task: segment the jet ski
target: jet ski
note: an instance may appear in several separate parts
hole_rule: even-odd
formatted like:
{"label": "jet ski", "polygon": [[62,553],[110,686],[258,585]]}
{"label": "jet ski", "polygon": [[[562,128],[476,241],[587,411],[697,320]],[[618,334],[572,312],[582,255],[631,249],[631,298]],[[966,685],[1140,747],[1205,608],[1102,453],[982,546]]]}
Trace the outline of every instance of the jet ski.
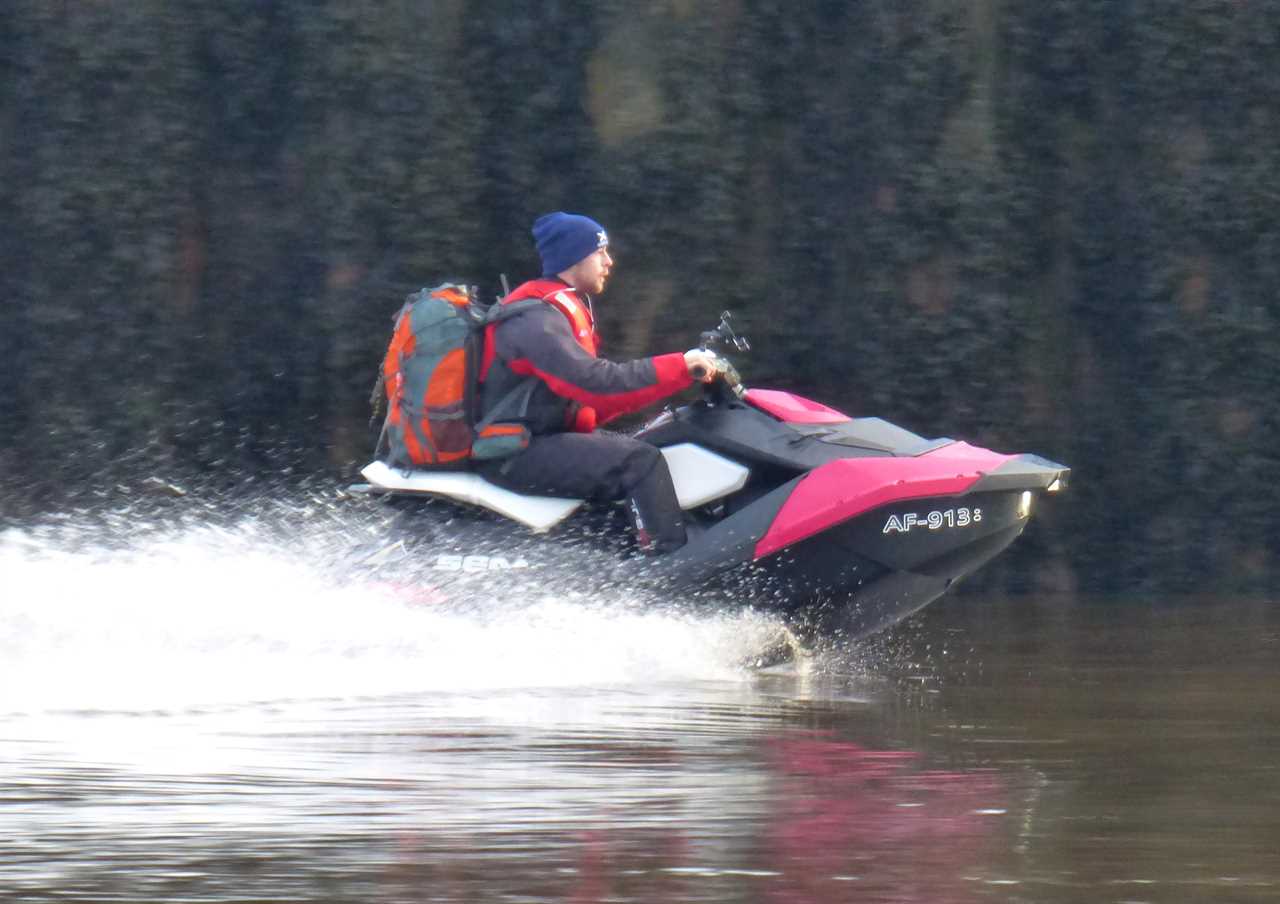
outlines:
{"label": "jet ski", "polygon": [[[877,417],[854,417],[791,392],[746,387],[724,351],[747,352],[750,343],[734,332],[728,311],[715,329],[702,334],[701,346],[717,356],[718,374],[695,402],[665,409],[633,435],[660,448],[670,468],[690,536],[685,547],[664,556],[630,558],[616,571],[629,586],[646,586],[687,599],[749,606],[782,613],[799,627],[857,639],[885,629],[915,613],[1002,551],[1023,532],[1041,498],[1066,488],[1070,469],[1031,453],[1000,453],[949,438],[926,438]],[[500,488],[471,472],[406,470],[376,460],[363,469],[365,492],[390,496],[447,499],[468,509],[483,508],[553,541],[587,511],[582,500],[523,495]],[[511,557],[472,556],[450,549],[436,559],[450,570],[485,572],[526,562],[522,552]],[[597,573],[598,559],[585,567]]]}

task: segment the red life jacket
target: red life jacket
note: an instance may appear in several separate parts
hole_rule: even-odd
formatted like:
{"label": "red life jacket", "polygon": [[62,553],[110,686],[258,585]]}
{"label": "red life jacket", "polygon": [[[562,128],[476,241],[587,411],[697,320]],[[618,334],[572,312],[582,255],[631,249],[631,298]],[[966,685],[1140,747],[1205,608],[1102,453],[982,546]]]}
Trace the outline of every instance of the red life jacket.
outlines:
{"label": "red life jacket", "polygon": [[[592,311],[579,297],[576,289],[557,279],[538,279],[525,282],[500,302],[505,305],[531,298],[538,298],[560,311],[569,322],[575,341],[592,357],[598,357],[598,343]],[[594,408],[587,406],[578,406],[571,413],[572,422],[565,427],[576,432],[590,432],[596,428],[597,414]],[[496,357],[494,334],[497,324],[490,324],[485,331],[485,341],[479,379],[484,382]]]}

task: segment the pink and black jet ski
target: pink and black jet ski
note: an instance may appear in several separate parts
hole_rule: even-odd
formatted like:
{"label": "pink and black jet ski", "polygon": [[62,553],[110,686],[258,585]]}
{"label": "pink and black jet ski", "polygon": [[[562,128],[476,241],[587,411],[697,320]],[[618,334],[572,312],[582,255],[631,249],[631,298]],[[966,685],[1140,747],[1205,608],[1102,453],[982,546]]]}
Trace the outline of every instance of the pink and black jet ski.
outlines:
{"label": "pink and black jet ski", "polygon": [[[786,391],[745,388],[733,366],[721,356],[721,373],[696,402],[665,410],[635,433],[636,437],[659,447],[668,461],[690,533],[686,547],[662,557],[630,559],[628,581],[698,599],[726,601],[784,612],[806,625],[856,638],[879,631],[915,613],[1008,546],[1025,529],[1039,497],[1064,489],[1071,471],[1065,466],[1029,453],[1003,454],[947,438],[928,439],[875,417],[853,417]],[[377,461],[362,471],[374,493],[441,496],[469,505],[485,507],[538,532],[552,531],[579,512],[582,501],[519,495],[494,486],[473,473],[405,471]],[[703,348],[747,350],[747,341],[733,333],[727,312],[717,329],[703,334]]]}

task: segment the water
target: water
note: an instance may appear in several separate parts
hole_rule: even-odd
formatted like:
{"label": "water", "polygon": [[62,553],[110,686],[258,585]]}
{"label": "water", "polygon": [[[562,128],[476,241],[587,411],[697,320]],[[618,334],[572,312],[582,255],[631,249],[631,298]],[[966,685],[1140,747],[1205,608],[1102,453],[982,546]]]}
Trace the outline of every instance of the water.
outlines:
{"label": "water", "polygon": [[1271,901],[1280,898],[1280,615],[1269,600],[948,599],[905,628],[853,649],[830,648],[763,671],[749,664],[777,646],[779,625],[763,614],[641,604],[623,594],[589,598],[497,574],[469,587],[476,606],[442,606],[434,594],[349,565],[354,537],[381,544],[385,525],[317,503],[171,518],[125,511],[0,534],[0,901],[203,901]]}

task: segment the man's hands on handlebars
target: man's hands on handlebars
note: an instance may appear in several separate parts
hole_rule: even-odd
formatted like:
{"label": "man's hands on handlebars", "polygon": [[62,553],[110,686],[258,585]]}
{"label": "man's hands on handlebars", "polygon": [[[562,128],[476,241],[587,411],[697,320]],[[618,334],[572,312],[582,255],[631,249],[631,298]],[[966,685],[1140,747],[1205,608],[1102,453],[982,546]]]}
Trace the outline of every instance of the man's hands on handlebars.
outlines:
{"label": "man's hands on handlebars", "polygon": [[684,359],[690,375],[693,379],[705,383],[709,383],[715,380],[721,369],[721,360],[713,353],[703,348],[697,348],[687,351],[684,355]]}

